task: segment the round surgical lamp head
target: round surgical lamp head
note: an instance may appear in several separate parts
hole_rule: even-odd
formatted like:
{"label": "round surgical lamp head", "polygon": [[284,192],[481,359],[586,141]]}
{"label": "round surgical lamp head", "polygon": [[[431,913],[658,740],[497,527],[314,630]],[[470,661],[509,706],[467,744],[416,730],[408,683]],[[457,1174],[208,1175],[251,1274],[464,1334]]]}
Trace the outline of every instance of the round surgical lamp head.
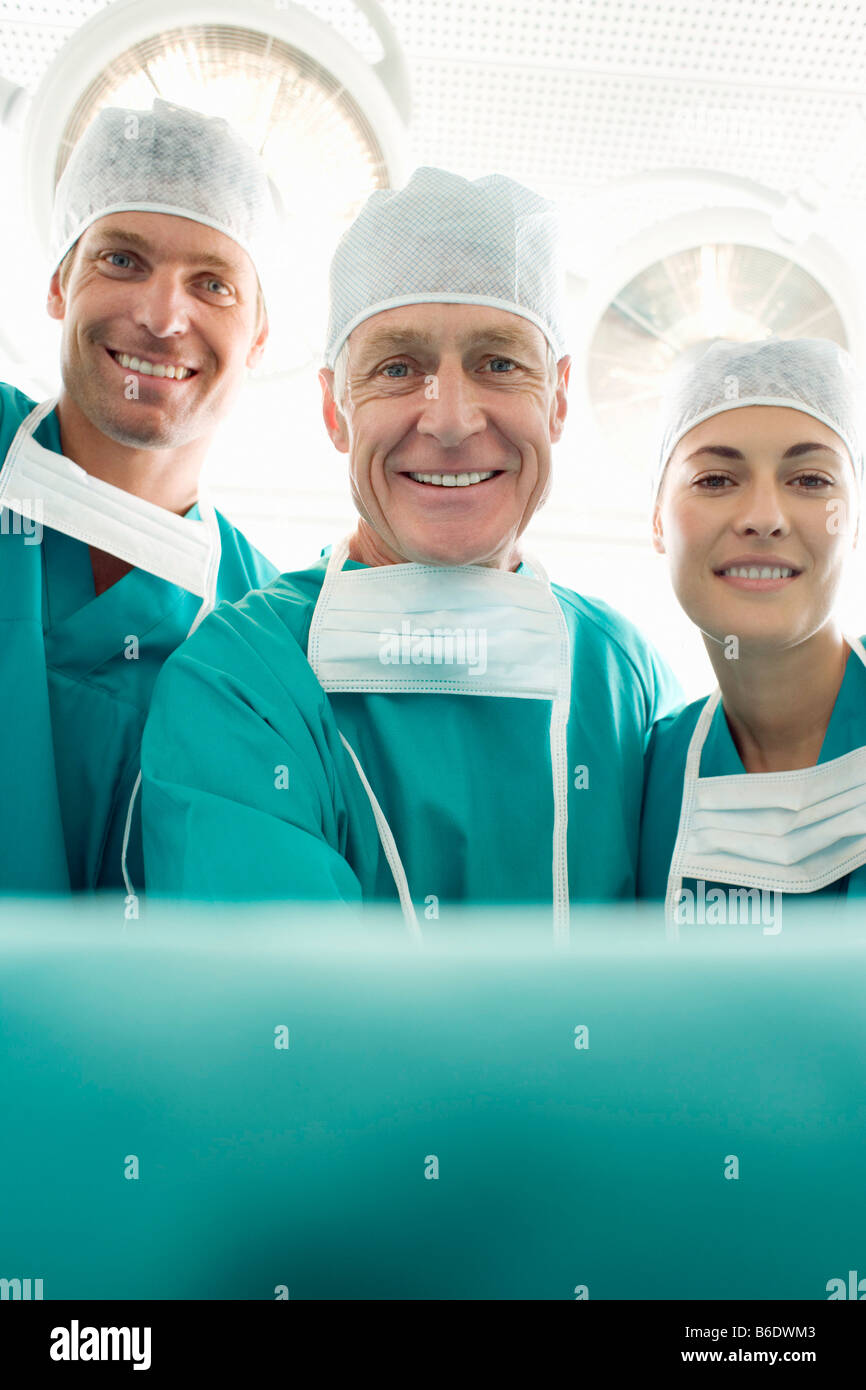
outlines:
{"label": "round surgical lamp head", "polygon": [[409,115],[407,71],[393,33],[375,0],[356,0],[384,54],[376,65],[368,62],[334,28],[287,0],[118,0],[77,28],[44,75],[26,117],[21,150],[30,210],[39,236],[46,244],[54,189],[72,148],[99,110],[109,104],[149,109],[153,95],[214,115],[225,115],[260,153],[288,208],[297,210],[301,200],[308,221],[318,214],[329,187],[339,190],[344,205],[324,209],[338,220],[349,220],[371,190],[403,183],[405,127]]}
{"label": "round surgical lamp head", "polygon": [[[712,185],[706,179],[695,191],[694,207],[663,216],[677,194],[684,202],[691,191],[671,175],[659,182],[659,197],[650,203],[651,188],[645,180],[641,188],[648,205],[645,224],[626,238],[617,235],[613,208],[602,229],[613,251],[585,265],[587,283],[575,320],[578,325],[572,356],[579,369],[572,372],[572,410],[582,407],[601,451],[622,470],[620,477],[634,482],[633,495],[644,503],[648,441],[654,437],[658,404],[665,376],[679,354],[695,344],[719,337],[748,341],[769,337],[829,337],[862,361],[864,338],[856,279],[841,252],[816,237],[795,248],[776,233],[771,218],[784,199],[758,187],[732,187],[720,182],[718,200],[712,205]],[[594,201],[589,198],[583,212],[586,225],[593,225]]]}
{"label": "round surgical lamp head", "polygon": [[683,352],[719,338],[748,342],[773,336],[781,338],[825,337],[847,348],[850,340],[839,308],[823,285],[800,265],[780,253],[751,245],[707,242],[677,251],[651,264],[621,288],[597,323],[588,354],[589,390],[597,418],[622,456],[641,448],[669,370]]}

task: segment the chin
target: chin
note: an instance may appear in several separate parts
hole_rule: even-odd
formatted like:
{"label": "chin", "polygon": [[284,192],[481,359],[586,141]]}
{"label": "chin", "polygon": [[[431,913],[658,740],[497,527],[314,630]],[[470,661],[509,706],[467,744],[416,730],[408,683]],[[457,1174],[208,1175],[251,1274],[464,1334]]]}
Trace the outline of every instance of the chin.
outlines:
{"label": "chin", "polygon": [[737,637],[740,651],[760,654],[768,652],[782,650],[796,644],[800,639],[800,632],[776,623],[755,622],[746,627],[741,623],[729,625],[727,632],[719,630],[717,624],[711,629],[705,626],[703,630],[721,647],[725,647],[733,636]]}
{"label": "chin", "polygon": [[144,418],[129,420],[107,418],[93,421],[104,434],[119,444],[132,449],[158,450],[178,447],[188,441],[187,433],[178,429],[176,425],[167,422],[155,420],[149,424]]}
{"label": "chin", "polygon": [[466,547],[444,547],[443,546],[417,546],[415,553],[417,563],[445,566],[464,566],[484,564],[485,560],[477,557],[477,552]]}
{"label": "chin", "polygon": [[472,565],[483,565],[492,563],[503,548],[502,540],[492,540],[486,545],[483,537],[476,535],[447,536],[435,535],[412,537],[412,548],[417,562],[451,566]]}

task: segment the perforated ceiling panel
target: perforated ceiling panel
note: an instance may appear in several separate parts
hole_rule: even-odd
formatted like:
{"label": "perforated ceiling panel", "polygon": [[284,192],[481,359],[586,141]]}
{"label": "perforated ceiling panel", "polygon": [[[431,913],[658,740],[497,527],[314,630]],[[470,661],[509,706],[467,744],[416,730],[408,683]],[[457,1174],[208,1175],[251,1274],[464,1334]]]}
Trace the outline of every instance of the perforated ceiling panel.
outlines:
{"label": "perforated ceiling panel", "polygon": [[384,7],[406,43],[429,56],[465,54],[477,60],[628,73],[645,72],[720,80],[724,76],[763,85],[796,83],[814,88],[858,87],[862,80],[858,55],[866,9],[861,0],[807,0],[667,0],[541,0],[529,6],[520,0],[502,0],[496,7],[464,4],[457,0],[388,0]]}
{"label": "perforated ceiling panel", "polygon": [[[786,193],[811,171],[820,171],[866,94],[866,0],[669,0],[669,4],[646,0],[503,0],[492,6],[457,0],[385,0],[383,5],[409,63],[414,97],[413,150],[416,162],[435,162],[471,175],[496,168],[567,200],[615,178],[676,164],[746,176]],[[0,72],[12,81],[34,85],[69,32],[105,4],[107,0],[0,0]],[[330,23],[369,60],[380,57],[380,43],[352,0],[308,0],[306,8]],[[851,138],[850,168],[843,171],[844,192],[866,203],[866,140]]]}

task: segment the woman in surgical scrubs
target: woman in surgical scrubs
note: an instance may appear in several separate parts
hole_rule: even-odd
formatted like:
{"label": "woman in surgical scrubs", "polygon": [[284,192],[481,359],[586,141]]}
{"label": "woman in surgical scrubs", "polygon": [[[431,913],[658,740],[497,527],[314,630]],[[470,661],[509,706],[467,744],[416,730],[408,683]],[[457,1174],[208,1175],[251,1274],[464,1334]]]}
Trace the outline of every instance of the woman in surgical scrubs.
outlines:
{"label": "woman in surgical scrubs", "polygon": [[866,896],[866,650],[859,636],[843,633],[834,614],[835,601],[856,544],[863,470],[860,388],[849,356],[829,340],[766,340],[754,343],[714,342],[698,350],[676,374],[663,409],[663,440],[658,462],[654,519],[654,547],[668,556],[676,598],[702,634],[719,690],[655,724],[648,749],[638,884],[639,897],[665,898],[672,921],[723,921],[734,902],[747,910],[782,893]]}

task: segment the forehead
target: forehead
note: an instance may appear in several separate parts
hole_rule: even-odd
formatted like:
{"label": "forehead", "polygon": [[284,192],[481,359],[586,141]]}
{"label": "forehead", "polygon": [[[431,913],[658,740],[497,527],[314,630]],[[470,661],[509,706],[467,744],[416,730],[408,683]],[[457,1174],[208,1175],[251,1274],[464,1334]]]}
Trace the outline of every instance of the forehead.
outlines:
{"label": "forehead", "polygon": [[696,425],[683,436],[676,448],[674,457],[682,462],[697,450],[716,446],[736,449],[747,456],[760,452],[783,452],[795,444],[813,443],[833,449],[847,457],[847,448],[837,433],[829,426],[805,412],[792,407],[762,406],[746,406],[723,411]]}
{"label": "forehead", "polygon": [[231,273],[236,278],[256,274],[250,258],[240,245],[224,233],[190,218],[165,213],[122,211],[97,219],[82,235],[80,244],[90,247],[101,244],[135,250],[154,260],[173,260]]}
{"label": "forehead", "polygon": [[418,303],[382,311],[363,321],[349,335],[352,359],[415,346],[434,352],[453,350],[462,351],[484,343],[499,349],[509,347],[543,359],[546,351],[546,340],[539,327],[519,315],[503,310],[475,304]]}

